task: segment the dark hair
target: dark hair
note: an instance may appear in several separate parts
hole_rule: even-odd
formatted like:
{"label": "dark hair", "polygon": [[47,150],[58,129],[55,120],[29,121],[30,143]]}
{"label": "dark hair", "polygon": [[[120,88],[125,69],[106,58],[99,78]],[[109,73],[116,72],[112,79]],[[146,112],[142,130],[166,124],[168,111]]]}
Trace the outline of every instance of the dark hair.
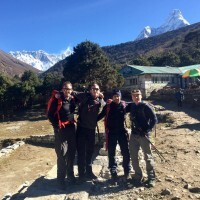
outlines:
{"label": "dark hair", "polygon": [[98,85],[99,86],[99,84],[97,84],[95,81],[93,84],[92,82],[89,86],[89,90],[91,90],[91,89],[94,85]]}

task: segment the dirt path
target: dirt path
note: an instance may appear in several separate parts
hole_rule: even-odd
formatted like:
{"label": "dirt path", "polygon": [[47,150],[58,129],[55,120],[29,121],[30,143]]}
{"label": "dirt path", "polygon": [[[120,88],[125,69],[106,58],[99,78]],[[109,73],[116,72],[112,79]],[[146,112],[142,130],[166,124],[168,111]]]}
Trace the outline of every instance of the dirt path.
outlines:
{"label": "dirt path", "polygon": [[2,197],[7,193],[12,193],[17,190],[18,187],[24,183],[24,182],[33,180],[41,176],[44,176],[52,167],[56,163],[56,159],[54,149],[31,145],[25,144],[19,148],[10,155],[9,156],[0,158],[0,172],[1,170],[0,177],[0,197]]}
{"label": "dirt path", "polygon": [[[192,108],[183,108],[182,110],[178,110],[174,104],[168,103],[158,103],[167,109],[167,110],[157,111],[163,114],[168,113],[174,121],[173,123],[167,123],[159,125],[157,131],[156,146],[163,154],[169,164],[161,162],[159,157],[155,154],[157,182],[156,187],[139,192],[138,196],[142,199],[191,199],[200,199],[200,194],[192,192],[186,187],[196,188],[200,188],[200,112]],[[7,192],[14,192],[22,184],[26,181],[33,180],[45,174],[56,163],[56,159],[54,149],[31,145],[26,144],[18,149],[9,156],[0,159],[0,198]],[[31,132],[23,131],[23,137],[33,134],[39,134],[43,133],[41,126],[44,126],[45,132],[46,134],[46,127],[51,132],[50,127],[47,120],[34,121],[26,121],[27,125],[27,130],[30,130],[29,126],[33,127],[37,124],[39,128],[31,128]],[[111,199],[115,197],[115,199],[128,199],[127,196],[130,196],[133,191],[133,189],[120,191],[116,194],[109,193],[104,196],[102,192],[91,197],[91,199]],[[0,133],[0,138],[9,138],[9,134],[5,131],[6,127],[5,122],[0,125],[0,130],[5,130]],[[169,191],[169,195],[161,195],[162,191],[166,190]],[[16,136],[20,138],[20,130]],[[19,123],[17,122],[11,122],[13,125]],[[15,132],[14,131],[12,136],[14,136]]]}

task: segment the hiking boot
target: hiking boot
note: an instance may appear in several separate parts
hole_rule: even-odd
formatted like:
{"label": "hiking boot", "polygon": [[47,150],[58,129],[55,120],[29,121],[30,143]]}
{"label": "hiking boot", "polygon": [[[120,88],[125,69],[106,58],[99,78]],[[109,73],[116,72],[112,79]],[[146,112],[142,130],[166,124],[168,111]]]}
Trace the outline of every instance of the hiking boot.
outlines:
{"label": "hiking boot", "polygon": [[142,181],[139,179],[134,179],[133,177],[132,182],[132,183],[135,187],[139,187],[142,186]]}
{"label": "hiking boot", "polygon": [[86,178],[90,179],[91,181],[93,179],[97,179],[97,176],[92,172],[88,172],[90,173],[86,173]]}
{"label": "hiking boot", "polygon": [[125,179],[123,180],[131,180],[132,178],[131,174],[129,173],[125,173],[123,178]]}
{"label": "hiking boot", "polygon": [[146,187],[151,188],[149,187],[154,187],[155,185],[155,180],[153,179],[149,179],[151,180],[147,180],[144,184]]}

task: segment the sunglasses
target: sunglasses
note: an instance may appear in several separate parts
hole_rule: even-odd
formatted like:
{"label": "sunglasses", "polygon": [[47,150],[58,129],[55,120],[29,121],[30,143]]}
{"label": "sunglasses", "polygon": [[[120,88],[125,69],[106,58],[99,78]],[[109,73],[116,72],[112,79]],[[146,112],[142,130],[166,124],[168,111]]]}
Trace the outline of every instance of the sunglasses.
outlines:
{"label": "sunglasses", "polygon": [[99,91],[99,88],[91,88],[91,90],[95,91]]}
{"label": "sunglasses", "polygon": [[64,91],[71,90],[73,89],[71,88],[62,88]]}

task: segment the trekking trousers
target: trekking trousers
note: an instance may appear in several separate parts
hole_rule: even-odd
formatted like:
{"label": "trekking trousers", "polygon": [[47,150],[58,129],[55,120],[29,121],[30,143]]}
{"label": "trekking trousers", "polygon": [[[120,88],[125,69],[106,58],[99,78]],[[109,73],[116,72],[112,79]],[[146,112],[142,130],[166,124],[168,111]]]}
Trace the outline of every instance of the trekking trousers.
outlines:
{"label": "trekking trousers", "polygon": [[70,177],[74,176],[74,172],[73,168],[76,150],[76,140],[75,129],[75,125],[71,124],[72,125],[66,126],[67,127],[61,129],[57,128],[54,128],[55,140],[55,149],[57,156],[57,179],[62,181],[63,179],[64,181],[66,174],[69,178]]}
{"label": "trekking trousers", "polygon": [[132,165],[135,172],[135,179],[141,180],[143,176],[142,173],[142,171],[139,165],[139,159],[138,157],[140,146],[143,152],[146,165],[146,169],[149,181],[150,180],[155,180],[154,161],[151,150],[151,146],[148,140],[144,137],[139,135],[133,134],[131,134],[130,139],[129,146],[130,150],[130,154],[132,162]]}
{"label": "trekking trousers", "polygon": [[92,157],[94,152],[95,140],[95,129],[90,129],[79,126],[77,128],[76,138],[77,146],[77,160],[79,177],[85,175],[85,173],[91,173],[92,171]]}
{"label": "trekking trousers", "polygon": [[121,153],[123,157],[123,161],[122,165],[124,169],[124,173],[127,174],[130,172],[130,156],[128,144],[128,140],[127,137],[124,132],[116,133],[109,132],[108,137],[108,153],[109,163],[109,167],[111,174],[115,174],[116,172],[117,164],[115,158],[117,141],[120,147]]}

